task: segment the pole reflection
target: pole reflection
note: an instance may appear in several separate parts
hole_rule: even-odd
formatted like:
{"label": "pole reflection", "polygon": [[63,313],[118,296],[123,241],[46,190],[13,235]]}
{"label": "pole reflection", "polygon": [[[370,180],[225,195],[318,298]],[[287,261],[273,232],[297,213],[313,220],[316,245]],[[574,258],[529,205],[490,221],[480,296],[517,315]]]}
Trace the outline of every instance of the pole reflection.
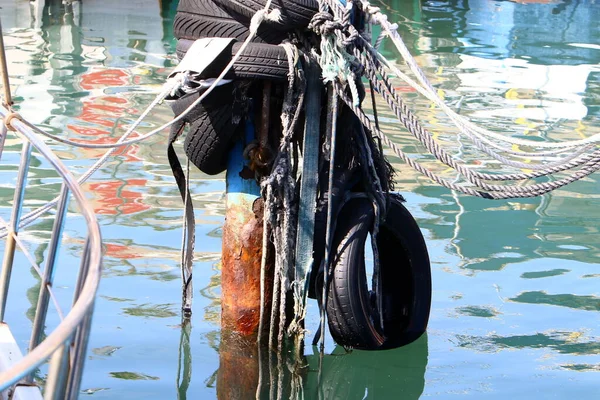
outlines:
{"label": "pole reflection", "polygon": [[[278,353],[264,349],[259,349],[255,341],[232,333],[222,333],[219,348],[219,367],[216,373],[216,391],[218,400],[239,400],[260,399],[277,400],[286,399],[361,400],[367,398],[386,398],[419,399],[424,390],[428,358],[428,339],[426,334],[411,344],[397,349],[382,351],[354,351],[348,352],[341,347],[336,347],[331,354],[320,354],[315,346],[313,354],[295,358],[293,349],[284,347],[284,351]],[[190,391],[192,375],[191,323],[185,320],[182,324],[179,353],[179,365],[177,373],[177,399],[182,400],[194,397],[194,393]]]}

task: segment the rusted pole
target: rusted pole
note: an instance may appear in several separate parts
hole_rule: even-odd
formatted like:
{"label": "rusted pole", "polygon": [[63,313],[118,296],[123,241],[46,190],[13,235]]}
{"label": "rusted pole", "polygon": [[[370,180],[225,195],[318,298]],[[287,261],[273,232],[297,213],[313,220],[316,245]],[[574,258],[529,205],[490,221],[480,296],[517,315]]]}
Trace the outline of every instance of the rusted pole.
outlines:
{"label": "rusted pole", "polygon": [[[237,179],[227,179],[226,212],[226,220],[223,228],[221,284],[222,290],[221,300],[222,306],[222,329],[238,333],[243,336],[256,336],[259,330],[261,293],[260,286],[260,276],[262,252],[263,213],[262,202],[257,193],[252,193],[258,188],[252,188],[251,182],[243,182],[240,188],[235,180],[240,181],[244,180],[238,177]],[[234,171],[228,170],[227,176],[233,175]],[[242,169],[238,169],[234,172],[239,174]]]}
{"label": "rusted pole", "polygon": [[[245,145],[254,141],[255,135],[253,121],[247,121],[245,143],[238,143],[231,153],[226,176],[226,220],[223,228],[221,284],[222,290],[222,326],[223,330],[238,334],[252,341],[257,339],[260,321],[261,295],[261,268],[263,241],[263,202],[260,196],[260,190],[253,173],[249,170],[248,163],[243,157],[243,149]],[[268,111],[265,118],[264,108],[268,108],[268,101],[263,103],[262,118],[258,137],[259,152],[268,141]],[[272,283],[272,266],[268,265],[268,271],[263,294],[265,299],[271,299]],[[271,84],[265,84],[263,97],[269,99]]]}
{"label": "rusted pole", "polygon": [[[217,380],[217,395],[220,400],[254,399],[261,378],[260,336],[268,334],[270,324],[265,320],[261,325],[261,304],[263,315],[270,315],[273,286],[273,261],[266,257],[265,270],[261,272],[263,261],[263,223],[264,205],[256,179],[257,173],[264,173],[268,165],[269,151],[269,114],[271,86],[270,81],[263,84],[263,97],[258,122],[259,131],[256,136],[253,121],[247,121],[245,140],[238,142],[231,152],[228,164],[226,179],[226,220],[223,228],[221,282],[222,293],[221,298],[222,315],[221,322],[220,363]],[[244,152],[245,148],[253,150],[247,152],[248,160],[244,160]]]}

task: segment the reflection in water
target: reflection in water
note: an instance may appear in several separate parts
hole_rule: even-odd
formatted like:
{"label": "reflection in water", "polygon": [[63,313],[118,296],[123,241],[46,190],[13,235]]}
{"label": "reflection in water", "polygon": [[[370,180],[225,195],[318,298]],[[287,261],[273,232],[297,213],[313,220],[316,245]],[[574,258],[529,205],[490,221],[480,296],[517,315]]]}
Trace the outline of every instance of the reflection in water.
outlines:
{"label": "reflection in water", "polygon": [[493,335],[487,338],[463,336],[459,337],[460,341],[459,346],[473,348],[479,351],[490,352],[495,352],[501,349],[546,348],[551,348],[560,353],[581,355],[600,354],[600,338],[589,338],[586,341],[581,332],[554,332],[546,334],[539,333],[533,335],[501,336]]}
{"label": "reflection in water", "polygon": [[511,301],[534,304],[543,304],[559,306],[590,311],[600,311],[600,297],[587,295],[588,296],[581,296],[570,294],[548,294],[542,291],[535,291],[531,292],[520,293],[517,297],[510,299]]}
{"label": "reflection in water", "polygon": [[[314,354],[305,356],[298,360],[292,358],[293,351],[285,351],[281,354],[275,354],[266,350],[259,352],[256,343],[247,341],[236,335],[222,334],[219,349],[219,367],[217,373],[217,399],[222,400],[267,399],[272,400],[290,399],[359,400],[367,398],[384,399],[388,398],[417,399],[422,395],[425,384],[425,375],[428,359],[428,340],[426,334],[411,344],[398,349],[382,351],[358,351],[347,352],[338,346],[333,353],[322,356],[314,346]],[[177,375],[178,399],[186,400],[192,377],[192,351],[190,346],[191,324],[185,320],[182,324],[179,352],[179,365]]]}
{"label": "reflection in water", "polygon": [[[428,359],[428,339],[426,334],[416,341],[404,347],[392,350],[380,351],[360,351],[356,350],[350,353],[345,353],[339,346],[332,354],[324,356],[321,365],[321,372],[312,372],[319,369],[319,353],[308,357],[308,361],[310,370],[305,387],[305,398],[358,400],[367,398],[380,399],[388,399],[395,398],[411,400],[419,398],[423,392],[425,384],[425,375]],[[315,377],[318,373],[322,374],[320,382]]]}
{"label": "reflection in water", "polygon": [[[420,51],[455,53],[495,59],[524,58],[533,63],[545,65],[575,65],[583,63],[592,64],[600,62],[600,55],[596,46],[599,33],[600,10],[594,0],[570,0],[548,4],[540,2],[525,5],[509,1],[462,0],[444,1],[425,0],[421,2],[391,0],[390,4],[397,17],[410,19],[400,28],[403,32],[410,32],[418,40],[417,47],[421,46]],[[421,48],[429,40],[427,49]]]}
{"label": "reflection in water", "polygon": [[191,381],[192,373],[192,354],[190,344],[190,338],[192,330],[191,322],[186,318],[182,318],[181,329],[181,333],[179,345],[179,359],[177,371],[177,400],[187,400],[187,393]]}

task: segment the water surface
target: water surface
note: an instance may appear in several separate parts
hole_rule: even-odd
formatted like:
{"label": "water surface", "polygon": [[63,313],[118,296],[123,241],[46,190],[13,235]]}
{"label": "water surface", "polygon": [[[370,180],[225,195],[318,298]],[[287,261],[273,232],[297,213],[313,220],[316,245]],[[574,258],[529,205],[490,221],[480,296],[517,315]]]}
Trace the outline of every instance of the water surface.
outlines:
{"label": "water surface", "polygon": [[[428,334],[408,347],[384,352],[344,352],[329,339],[319,379],[317,357],[307,348],[308,369],[303,384],[305,398],[349,399],[450,398],[500,399],[511,398],[598,398],[600,386],[600,191],[598,174],[538,199],[491,201],[466,197],[441,188],[411,170],[388,151],[397,169],[397,186],[426,235],[432,263],[434,296]],[[197,224],[194,313],[190,331],[181,329],[179,268],[182,204],[166,161],[166,133],[119,152],[85,187],[100,219],[105,245],[105,261],[82,388],[82,398],[127,399],[217,398],[217,388],[231,384],[219,372],[220,235],[224,217],[224,178],[194,171],[192,180]],[[409,48],[446,101],[483,126],[503,133],[565,141],[600,133],[600,4],[594,1],[462,1],[393,1],[380,4],[399,28]],[[61,6],[36,15],[27,1],[0,0],[0,7],[14,95],[22,115],[53,133],[63,133],[74,139],[96,143],[112,141],[146,107],[175,64],[172,22],[177,1],[147,1],[85,0],[65,18]],[[8,321],[25,349],[38,283],[30,269],[17,269],[18,279],[10,293],[24,300],[9,304]],[[463,158],[471,161],[478,155],[457,141],[456,131],[441,112],[398,81],[398,86],[424,123]],[[82,222],[75,216],[69,219],[56,287],[61,301],[68,305],[82,243]],[[34,207],[52,198],[60,183],[38,156],[34,157],[27,207]],[[1,213],[7,218],[20,145],[10,138],[0,171]],[[386,112],[382,112],[383,123],[399,145],[450,180],[456,175],[437,165]],[[102,152],[52,145],[75,174],[81,174]],[[23,235],[41,262],[52,222],[42,218]],[[171,112],[165,105],[154,112],[142,128],[146,131],[171,119]],[[319,316],[312,304],[308,322],[310,340]],[[388,42],[382,50],[387,57],[398,58]],[[178,353],[182,337],[187,351]]]}

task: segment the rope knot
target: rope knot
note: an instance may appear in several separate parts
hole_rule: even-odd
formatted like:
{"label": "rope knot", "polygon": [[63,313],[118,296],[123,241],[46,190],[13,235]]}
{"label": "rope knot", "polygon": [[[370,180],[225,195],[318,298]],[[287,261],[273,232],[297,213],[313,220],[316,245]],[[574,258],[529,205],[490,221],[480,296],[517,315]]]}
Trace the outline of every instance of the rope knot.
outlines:
{"label": "rope knot", "polygon": [[312,18],[308,26],[309,29],[322,36],[330,35],[334,34],[336,30],[343,30],[345,26],[340,20],[336,19],[328,12],[317,12]]}
{"label": "rope knot", "polygon": [[315,14],[311,20],[309,28],[321,36],[320,53],[317,57],[322,70],[322,76],[325,83],[334,81],[338,79],[342,82],[349,84],[353,97],[353,103],[359,105],[359,99],[355,82],[355,75],[353,72],[354,57],[350,54],[348,49],[357,45],[360,35],[356,28],[351,24],[350,17],[351,5],[344,10],[341,16],[337,15],[333,15],[329,12],[323,10]]}

